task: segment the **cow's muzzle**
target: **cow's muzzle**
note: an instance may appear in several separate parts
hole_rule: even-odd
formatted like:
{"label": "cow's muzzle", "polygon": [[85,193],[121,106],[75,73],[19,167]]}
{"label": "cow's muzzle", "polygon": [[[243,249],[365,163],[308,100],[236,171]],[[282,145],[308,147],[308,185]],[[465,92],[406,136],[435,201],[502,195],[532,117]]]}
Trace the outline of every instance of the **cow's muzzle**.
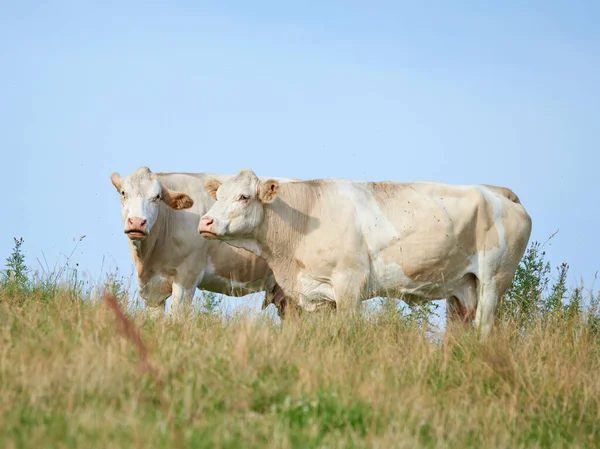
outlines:
{"label": "cow's muzzle", "polygon": [[214,229],[214,218],[207,216],[201,218],[199,225],[198,231],[204,238],[209,239],[213,239],[217,237],[217,235]]}
{"label": "cow's muzzle", "polygon": [[135,240],[140,240],[145,238],[148,234],[147,229],[147,219],[138,218],[134,217],[135,218],[128,218],[127,222],[127,226],[124,232],[127,234],[130,239]]}

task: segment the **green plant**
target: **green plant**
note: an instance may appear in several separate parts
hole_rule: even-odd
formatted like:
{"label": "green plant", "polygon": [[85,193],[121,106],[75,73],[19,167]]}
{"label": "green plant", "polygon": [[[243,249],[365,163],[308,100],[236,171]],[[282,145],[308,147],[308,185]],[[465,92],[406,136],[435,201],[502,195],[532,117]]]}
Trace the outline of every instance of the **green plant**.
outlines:
{"label": "green plant", "polygon": [[522,326],[532,324],[538,316],[538,307],[543,301],[543,294],[547,287],[549,281],[550,265],[545,259],[545,254],[539,242],[533,242],[524,255],[516,271],[512,284],[502,299],[499,309],[499,316],[505,319],[513,320]]}
{"label": "green plant", "polygon": [[1,273],[0,284],[5,292],[12,297],[26,294],[30,290],[31,284],[27,273],[28,269],[25,263],[25,257],[22,250],[22,246],[24,242],[22,237],[18,239],[14,237],[14,246],[10,256],[6,260],[6,269]]}
{"label": "green plant", "polygon": [[540,311],[543,317],[547,319],[551,317],[561,316],[565,310],[565,305],[564,303],[568,289],[566,283],[569,266],[565,263],[563,263],[557,268],[558,272],[558,276],[551,288],[550,293],[546,298],[542,298],[540,306]]}
{"label": "green plant", "polygon": [[108,292],[114,296],[119,303],[123,303],[127,299],[129,290],[125,285],[123,277],[119,275],[119,271],[117,266],[114,271],[107,274],[106,275],[103,282],[103,290]]}
{"label": "green plant", "polygon": [[407,303],[408,313],[404,313],[404,317],[409,323],[421,328],[425,328],[426,330],[433,331],[436,327],[432,320],[434,316],[440,317],[436,312],[439,307],[439,304],[428,301],[429,302],[415,303]]}
{"label": "green plant", "polygon": [[439,307],[437,303],[428,301],[419,303],[408,302],[399,306],[399,300],[391,297],[382,297],[378,300],[380,316],[388,321],[401,320],[404,325],[409,326],[413,326],[424,329],[428,331],[436,330],[436,326],[433,321],[433,317],[440,317],[436,312]]}
{"label": "green plant", "polygon": [[222,301],[222,297],[216,293],[208,291],[203,291],[200,300],[201,313],[204,315],[214,315],[217,311]]}

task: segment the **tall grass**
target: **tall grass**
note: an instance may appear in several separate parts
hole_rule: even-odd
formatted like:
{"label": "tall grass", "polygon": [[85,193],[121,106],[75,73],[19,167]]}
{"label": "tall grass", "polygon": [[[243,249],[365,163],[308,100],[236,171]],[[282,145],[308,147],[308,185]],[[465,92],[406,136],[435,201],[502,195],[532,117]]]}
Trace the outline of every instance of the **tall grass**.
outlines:
{"label": "tall grass", "polygon": [[[51,297],[27,276],[18,281],[8,268],[0,282],[0,448],[98,447],[293,448],[444,448],[597,447],[600,440],[600,346],[595,308],[580,306],[577,313],[548,313],[539,300],[529,320],[505,311],[512,300],[509,295],[492,337],[483,344],[470,334],[448,328],[443,340],[430,339],[426,331],[427,319],[408,320],[392,306],[344,320],[334,313],[308,315],[279,326],[271,316],[239,314],[228,318],[214,313],[194,313],[180,320],[152,321],[128,306],[126,294],[75,291],[65,278],[53,286]],[[561,311],[569,310],[571,292],[563,293]],[[540,297],[551,298],[556,279]]]}

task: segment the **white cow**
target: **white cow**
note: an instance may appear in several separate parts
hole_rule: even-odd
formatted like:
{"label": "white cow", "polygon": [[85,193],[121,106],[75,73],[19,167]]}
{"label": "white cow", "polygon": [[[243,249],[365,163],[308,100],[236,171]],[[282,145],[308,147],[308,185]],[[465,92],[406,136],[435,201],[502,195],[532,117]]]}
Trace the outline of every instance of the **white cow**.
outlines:
{"label": "white cow", "polygon": [[266,290],[263,308],[273,301],[282,316],[283,296],[266,262],[245,250],[234,248],[222,242],[209,242],[198,235],[197,229],[200,218],[215,201],[204,190],[205,180],[214,178],[225,181],[233,175],[193,173],[153,173],[148,167],[141,167],[123,179],[118,173],[111,174],[111,180],[121,197],[124,231],[128,238],[129,248],[136,267],[140,289],[140,294],[153,317],[164,316],[165,304],[168,297],[173,296],[169,315],[180,312],[182,306],[193,299],[196,287],[203,290],[235,296]]}
{"label": "white cow", "polygon": [[198,231],[206,238],[223,240],[236,247],[246,249],[263,258],[270,266],[287,299],[309,312],[333,303],[338,310],[357,310],[361,300],[380,296],[402,298],[410,302],[448,298],[449,319],[474,317],[484,337],[491,329],[498,300],[511,284],[514,274],[527,246],[532,226],[531,219],[515,194],[507,188],[483,185],[461,186],[430,182],[395,183],[391,182],[364,182],[336,179],[294,182],[281,184],[274,180],[261,181],[251,170],[245,170],[226,181],[216,179],[206,182],[206,190],[217,200],[201,220]]}

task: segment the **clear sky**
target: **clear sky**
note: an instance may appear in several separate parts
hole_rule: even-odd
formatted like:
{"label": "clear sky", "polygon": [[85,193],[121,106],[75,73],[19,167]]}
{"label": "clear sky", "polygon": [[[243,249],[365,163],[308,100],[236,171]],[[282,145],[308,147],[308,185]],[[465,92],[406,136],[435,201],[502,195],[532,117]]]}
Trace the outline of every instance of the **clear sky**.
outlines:
{"label": "clear sky", "polygon": [[86,234],[71,261],[97,279],[104,260],[104,270],[117,266],[127,274],[133,270],[121,222],[119,197],[109,179],[111,171],[127,174],[144,164],[156,171],[185,171],[233,173],[249,167],[260,175],[305,178],[333,177],[366,180],[435,180],[461,184],[488,183],[512,187],[533,217],[533,240],[543,241],[559,230],[547,252],[554,266],[565,260],[571,265],[572,283],[582,276],[589,285],[600,266],[598,255],[600,133],[600,1],[463,2],[331,1],[278,2],[110,1],[0,2],[0,148],[5,192],[0,221],[0,259],[9,255],[13,236],[24,236],[27,264],[35,268],[43,253],[51,266],[74,248],[73,239]]}

